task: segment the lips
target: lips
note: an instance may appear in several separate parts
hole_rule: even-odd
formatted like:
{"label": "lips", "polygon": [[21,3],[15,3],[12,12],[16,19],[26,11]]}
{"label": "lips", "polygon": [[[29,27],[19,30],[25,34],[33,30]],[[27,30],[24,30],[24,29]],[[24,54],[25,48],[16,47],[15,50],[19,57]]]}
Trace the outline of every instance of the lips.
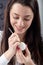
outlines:
{"label": "lips", "polygon": [[24,29],[24,27],[22,28],[16,26],[17,29],[20,30]]}

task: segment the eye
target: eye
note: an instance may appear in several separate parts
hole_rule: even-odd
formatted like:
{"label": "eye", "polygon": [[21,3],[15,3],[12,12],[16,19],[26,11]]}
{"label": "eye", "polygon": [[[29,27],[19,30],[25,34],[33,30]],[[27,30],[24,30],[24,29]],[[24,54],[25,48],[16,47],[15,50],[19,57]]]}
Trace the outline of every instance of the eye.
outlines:
{"label": "eye", "polygon": [[31,19],[25,18],[24,19],[25,21],[29,21]]}
{"label": "eye", "polygon": [[15,16],[12,18],[17,19],[18,19],[20,18],[16,16],[15,18]]}

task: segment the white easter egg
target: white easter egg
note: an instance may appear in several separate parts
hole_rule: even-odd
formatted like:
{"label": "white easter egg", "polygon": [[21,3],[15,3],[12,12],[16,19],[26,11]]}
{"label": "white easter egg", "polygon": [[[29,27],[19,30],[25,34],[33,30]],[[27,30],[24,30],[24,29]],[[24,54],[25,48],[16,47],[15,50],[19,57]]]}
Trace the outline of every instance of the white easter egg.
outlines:
{"label": "white easter egg", "polygon": [[22,51],[26,49],[26,44],[23,42],[21,42],[19,46]]}

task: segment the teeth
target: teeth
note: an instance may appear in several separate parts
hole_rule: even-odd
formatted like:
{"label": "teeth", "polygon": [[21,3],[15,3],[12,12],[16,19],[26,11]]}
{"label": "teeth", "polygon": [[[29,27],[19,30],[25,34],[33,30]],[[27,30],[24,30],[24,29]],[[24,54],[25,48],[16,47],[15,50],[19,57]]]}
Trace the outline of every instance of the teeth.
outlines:
{"label": "teeth", "polygon": [[23,42],[21,42],[19,46],[22,51],[26,49],[26,44]]}

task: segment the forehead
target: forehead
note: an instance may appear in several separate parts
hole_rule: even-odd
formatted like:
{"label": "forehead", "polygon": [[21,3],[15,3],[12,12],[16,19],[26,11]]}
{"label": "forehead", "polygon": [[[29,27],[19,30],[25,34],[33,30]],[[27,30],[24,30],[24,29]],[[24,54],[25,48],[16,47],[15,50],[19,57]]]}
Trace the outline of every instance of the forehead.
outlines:
{"label": "forehead", "polygon": [[33,14],[33,13],[32,9],[28,6],[24,6],[18,3],[14,3],[12,6],[10,11],[13,13],[16,13],[24,15],[28,15],[29,12],[29,14]]}

